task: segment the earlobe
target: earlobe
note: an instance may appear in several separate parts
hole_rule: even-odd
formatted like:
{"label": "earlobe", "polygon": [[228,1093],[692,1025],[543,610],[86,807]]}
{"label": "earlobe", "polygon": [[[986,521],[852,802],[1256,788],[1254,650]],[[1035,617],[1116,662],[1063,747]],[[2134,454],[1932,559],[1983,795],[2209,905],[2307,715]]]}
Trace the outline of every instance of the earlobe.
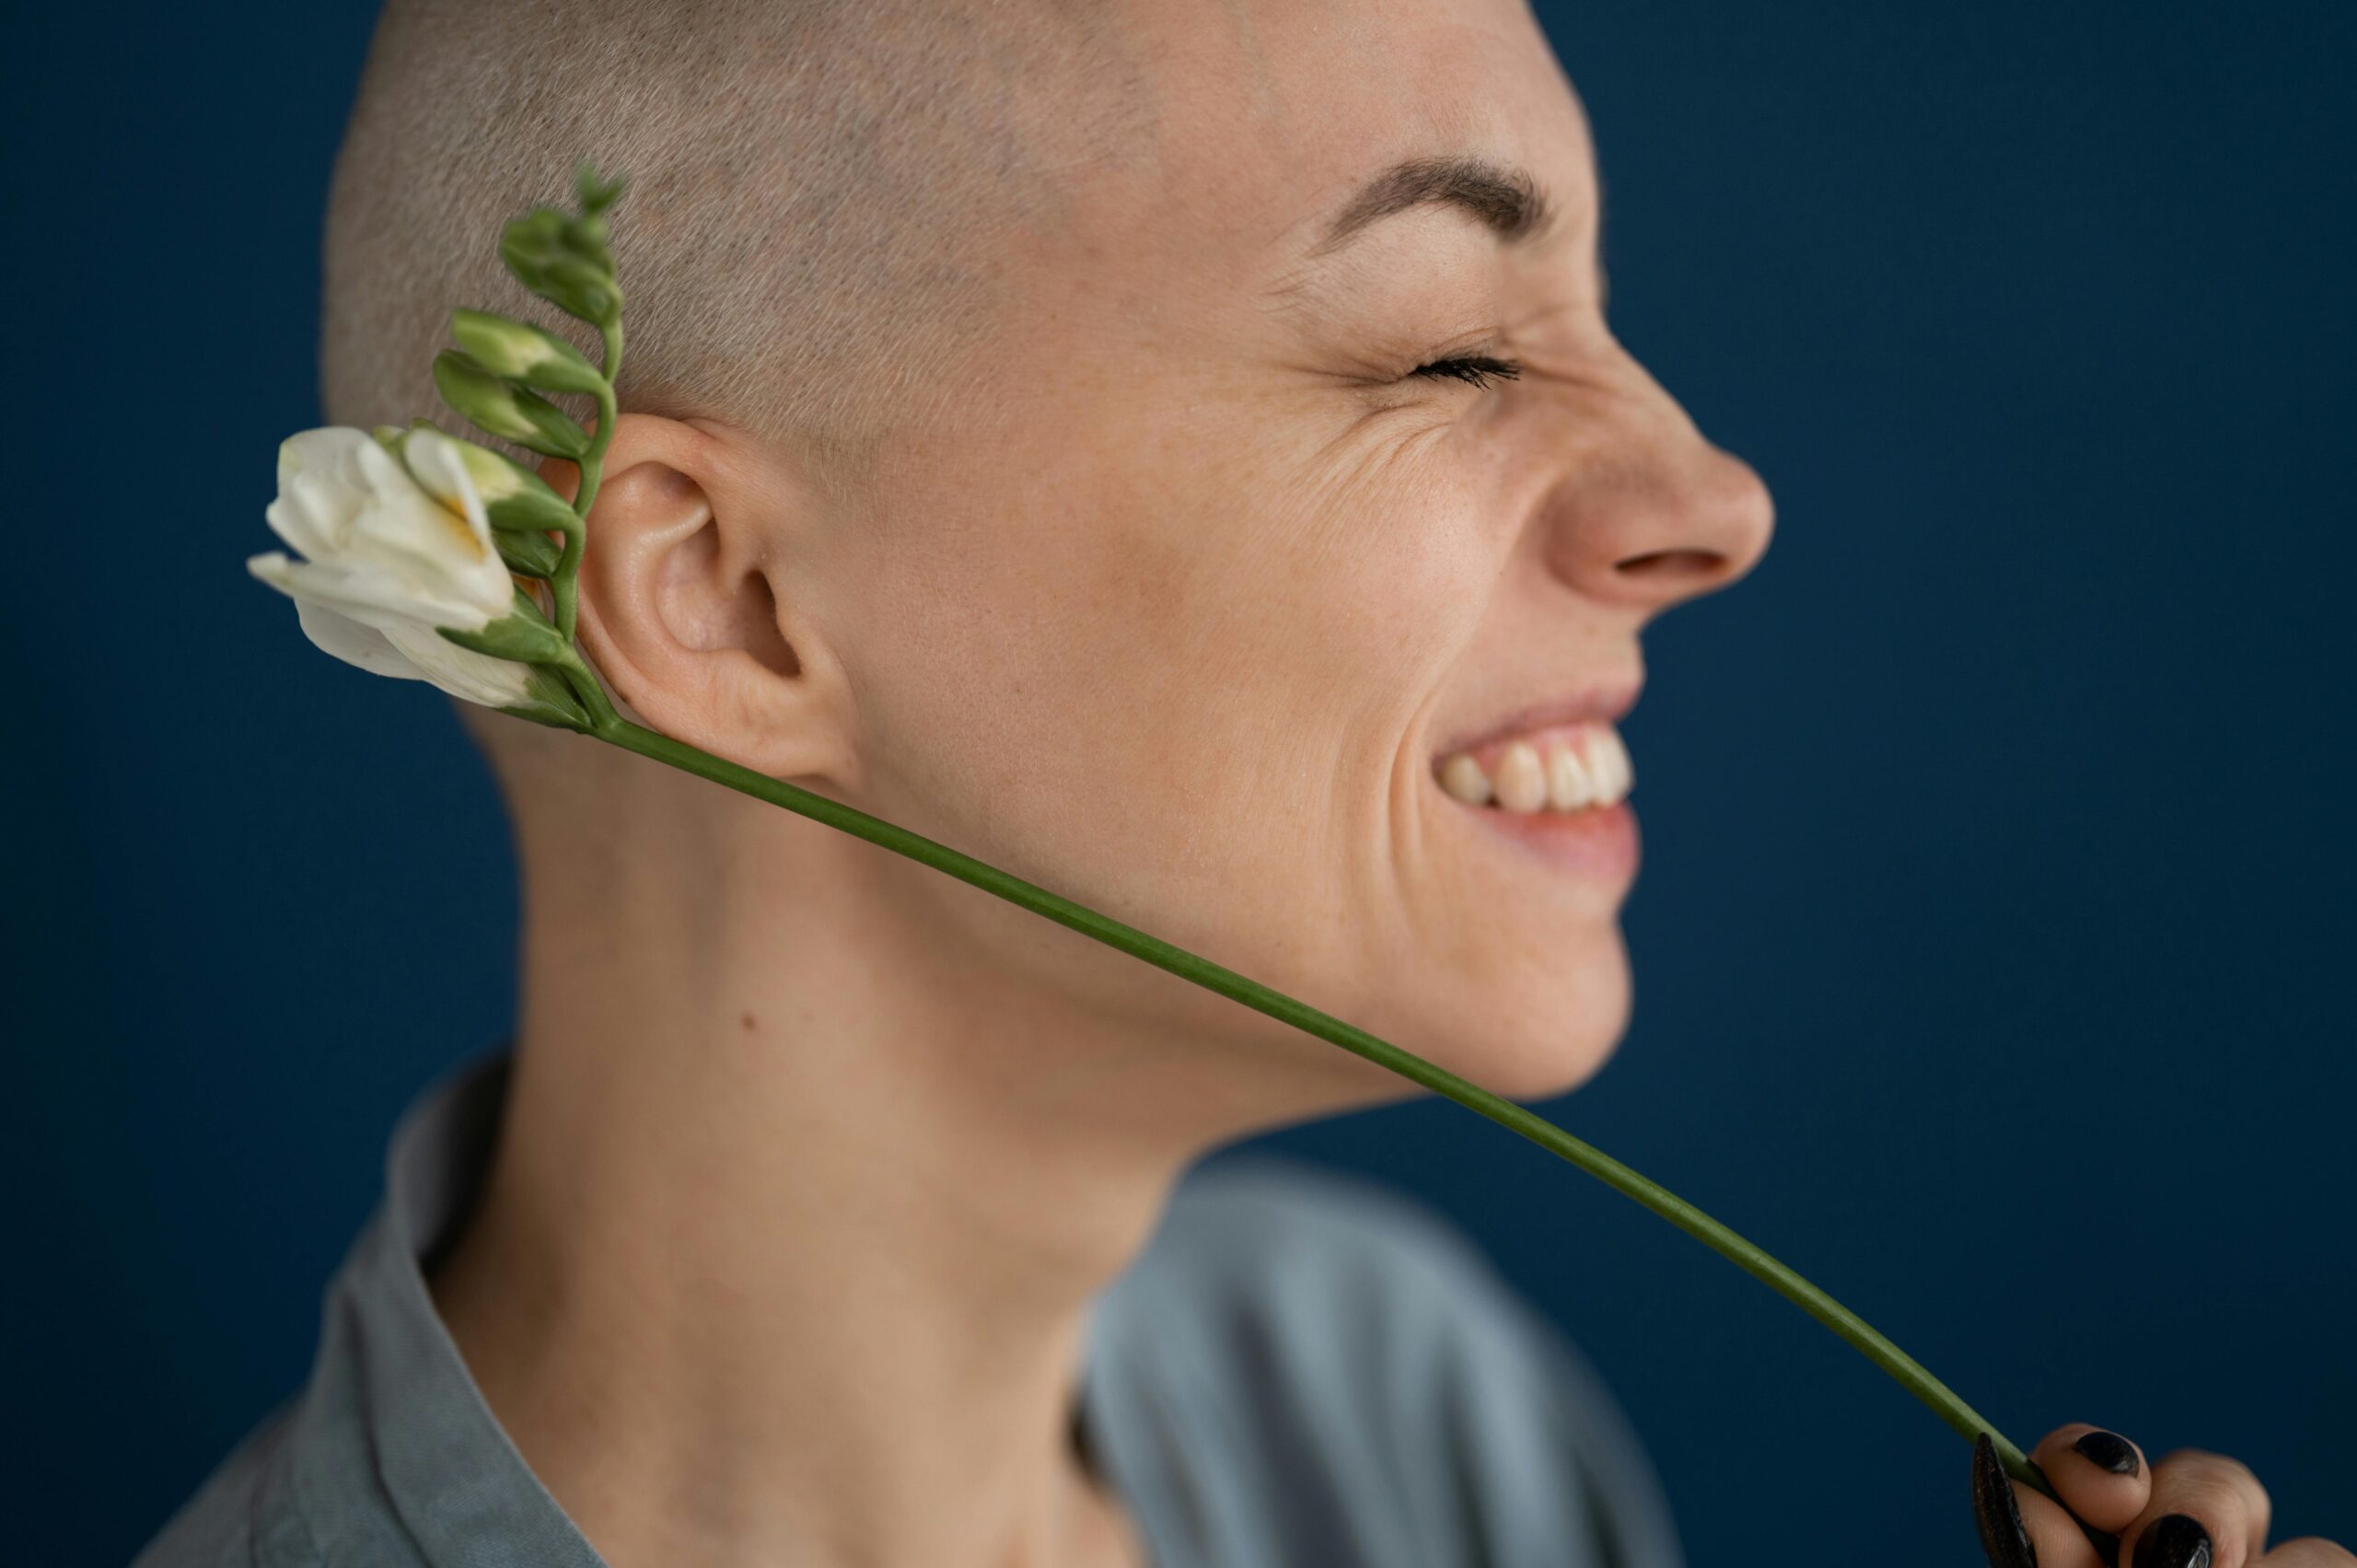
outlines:
{"label": "earlobe", "polygon": [[[842,771],[842,686],[826,677],[832,665],[814,647],[815,629],[795,620],[790,598],[772,578],[768,532],[779,521],[761,514],[761,495],[791,492],[744,482],[746,471],[714,435],[677,420],[628,412],[620,416],[590,517],[581,572],[579,632],[584,649],[618,696],[648,725],[667,735],[773,776],[833,775]],[[563,494],[573,493],[572,465],[550,462],[545,477]]]}

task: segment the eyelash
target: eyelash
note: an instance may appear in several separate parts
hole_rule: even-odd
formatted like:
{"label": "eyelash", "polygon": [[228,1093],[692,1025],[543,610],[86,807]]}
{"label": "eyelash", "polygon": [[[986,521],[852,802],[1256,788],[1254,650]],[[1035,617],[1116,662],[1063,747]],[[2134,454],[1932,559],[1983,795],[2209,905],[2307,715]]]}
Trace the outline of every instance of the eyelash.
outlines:
{"label": "eyelash", "polygon": [[1487,387],[1488,377],[1513,378],[1519,377],[1521,365],[1519,361],[1500,359],[1485,355],[1468,355],[1440,359],[1417,367],[1410,375],[1435,379],[1451,378],[1461,380],[1477,387]]}

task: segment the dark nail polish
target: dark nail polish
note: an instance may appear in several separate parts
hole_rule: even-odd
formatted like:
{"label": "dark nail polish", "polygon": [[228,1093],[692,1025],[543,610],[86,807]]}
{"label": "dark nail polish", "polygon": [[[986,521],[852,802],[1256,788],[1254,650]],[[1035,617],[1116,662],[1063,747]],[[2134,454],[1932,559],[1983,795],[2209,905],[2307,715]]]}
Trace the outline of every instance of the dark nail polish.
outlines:
{"label": "dark nail polish", "polygon": [[[2024,1524],[2011,1481],[2005,1474],[1991,1437],[1985,1432],[1976,1438],[1972,1466],[1972,1497],[1974,1515],[1984,1552],[1991,1568],[2037,1568],[2038,1558]],[[2137,1568],[2146,1568],[2140,1557]]]}
{"label": "dark nail polish", "polygon": [[2085,1434],[2072,1446],[2075,1451],[2098,1467],[2112,1473],[2132,1477],[2138,1474],[2141,1467],[2135,1449],[2127,1440],[2108,1431],[2096,1430]]}
{"label": "dark nail polish", "polygon": [[2134,1557],[2134,1568],[2210,1568],[2212,1562],[2212,1541],[2198,1520],[2181,1514],[2171,1514],[2154,1522],[2140,1539]]}

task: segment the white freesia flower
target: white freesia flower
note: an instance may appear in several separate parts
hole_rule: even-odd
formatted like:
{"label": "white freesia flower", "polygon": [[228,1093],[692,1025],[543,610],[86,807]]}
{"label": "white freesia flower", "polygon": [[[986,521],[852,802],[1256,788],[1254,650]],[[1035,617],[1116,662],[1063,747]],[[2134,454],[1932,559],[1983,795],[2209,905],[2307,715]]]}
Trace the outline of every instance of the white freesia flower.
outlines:
{"label": "white freesia flower", "polygon": [[251,574],[296,600],[301,629],[317,647],[349,664],[394,678],[424,679],[458,698],[493,707],[513,706],[525,699],[528,667],[457,646],[438,634],[438,628],[476,631],[513,612],[514,584],[493,542],[481,495],[455,441],[427,427],[407,433],[399,459],[366,432],[348,426],[300,431],[280,445],[279,495],[264,513],[272,530],[304,557],[299,562],[275,551],[249,559]]}

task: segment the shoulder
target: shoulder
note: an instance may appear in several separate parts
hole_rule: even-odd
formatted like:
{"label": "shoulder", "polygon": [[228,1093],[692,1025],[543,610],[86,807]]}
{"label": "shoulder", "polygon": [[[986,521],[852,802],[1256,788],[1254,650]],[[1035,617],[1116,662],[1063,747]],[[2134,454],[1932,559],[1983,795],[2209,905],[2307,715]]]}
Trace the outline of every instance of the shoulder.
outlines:
{"label": "shoulder", "polygon": [[[1519,1341],[1527,1328],[1520,1305],[1470,1240],[1423,1202],[1370,1181],[1290,1158],[1259,1153],[1225,1158],[1191,1172],[1178,1190],[1137,1272],[1153,1288],[1139,1292],[1162,1317],[1184,1311],[1197,1332],[1224,1334],[1244,1322],[1263,1338],[1324,1362],[1382,1363],[1395,1373],[1441,1376],[1464,1351],[1491,1345],[1501,1328]],[[1289,1361],[1306,1375],[1319,1367]]]}
{"label": "shoulder", "polygon": [[283,1408],[267,1417],[229,1451],[134,1561],[131,1568],[255,1568],[266,1562],[285,1562],[284,1558],[264,1558],[258,1532],[273,1462],[286,1430],[290,1411]]}
{"label": "shoulder", "polygon": [[1312,1495],[1334,1499],[1355,1530],[1372,1515],[1432,1563],[1492,1561],[1669,1568],[1680,1561],[1656,1482],[1634,1434],[1604,1383],[1567,1339],[1515,1291],[1483,1252],[1434,1208],[1377,1184],[1290,1158],[1257,1152],[1223,1157],[1190,1174],[1175,1194],[1151,1246],[1120,1283],[1119,1334],[1129,1360],[1146,1366],[1144,1401],[1162,1414],[1197,1406],[1192,1425],[1220,1428],[1219,1443],[1281,1481],[1280,1512]]}
{"label": "shoulder", "polygon": [[1245,1327],[1263,1347],[1286,1350],[1285,1368],[1311,1393],[1395,1401],[1401,1416],[1432,1414],[1424,1400],[1448,1398],[1460,1419],[1529,1418],[1537,1409],[1585,1400],[1605,1415],[1610,1399],[1579,1353],[1511,1285],[1472,1240],[1436,1210],[1403,1192],[1303,1161],[1258,1152],[1215,1162],[1190,1174],[1176,1193],[1141,1269],[1155,1311],[1186,1311],[1196,1331],[1222,1336]]}

